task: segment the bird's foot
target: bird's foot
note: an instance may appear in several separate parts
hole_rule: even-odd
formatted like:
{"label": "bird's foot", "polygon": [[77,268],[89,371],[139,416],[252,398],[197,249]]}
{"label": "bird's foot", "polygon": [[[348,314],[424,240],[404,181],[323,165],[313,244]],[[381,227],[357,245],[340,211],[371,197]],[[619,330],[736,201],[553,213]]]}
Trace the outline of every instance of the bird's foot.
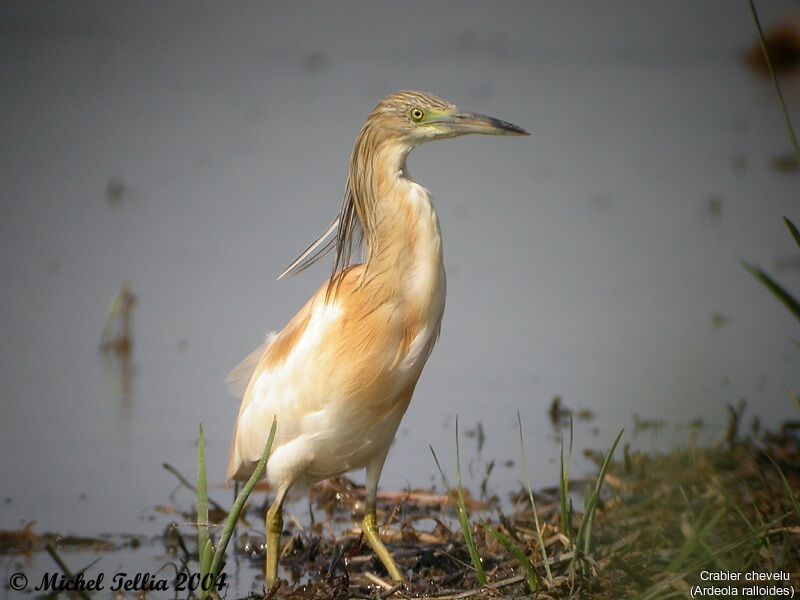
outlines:
{"label": "bird's foot", "polygon": [[398,567],[387,548],[380,539],[378,531],[376,513],[373,511],[366,514],[362,523],[362,531],[368,543],[386,569],[390,577],[395,581],[404,583],[407,581]]}

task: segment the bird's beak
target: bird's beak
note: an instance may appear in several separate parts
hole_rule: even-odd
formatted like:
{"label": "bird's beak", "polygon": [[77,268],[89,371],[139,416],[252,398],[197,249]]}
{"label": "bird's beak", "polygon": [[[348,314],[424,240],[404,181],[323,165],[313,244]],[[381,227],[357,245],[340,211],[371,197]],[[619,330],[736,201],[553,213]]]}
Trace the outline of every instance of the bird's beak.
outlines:
{"label": "bird's beak", "polygon": [[430,122],[439,126],[448,135],[460,135],[473,133],[477,134],[500,135],[529,135],[527,131],[511,123],[481,114],[456,110],[452,112],[441,114]]}

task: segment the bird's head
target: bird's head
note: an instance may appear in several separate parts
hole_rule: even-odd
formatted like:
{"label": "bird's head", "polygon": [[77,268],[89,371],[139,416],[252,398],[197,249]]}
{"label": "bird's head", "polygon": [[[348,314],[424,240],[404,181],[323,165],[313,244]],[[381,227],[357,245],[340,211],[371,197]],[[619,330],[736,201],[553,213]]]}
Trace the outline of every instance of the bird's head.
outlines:
{"label": "bird's head", "polygon": [[370,114],[356,138],[351,156],[344,200],[340,213],[321,236],[306,249],[279,277],[305,269],[333,249],[337,252],[333,267],[333,275],[350,265],[350,252],[355,243],[359,225],[368,246],[370,237],[374,231],[376,207],[379,203],[378,182],[386,179],[387,172],[406,175],[405,163],[408,153],[417,146],[428,141],[455,137],[472,133],[494,135],[529,135],[525,130],[508,122],[476,113],[463,111],[447,101],[428,93],[416,91],[398,91],[383,98]]}
{"label": "bird's head", "polygon": [[431,94],[417,91],[400,91],[387,96],[374,108],[364,127],[385,137],[385,141],[398,142],[411,148],[427,141],[454,137],[472,133],[495,135],[529,135],[524,129],[510,123],[480,114],[463,111],[446,101]]}

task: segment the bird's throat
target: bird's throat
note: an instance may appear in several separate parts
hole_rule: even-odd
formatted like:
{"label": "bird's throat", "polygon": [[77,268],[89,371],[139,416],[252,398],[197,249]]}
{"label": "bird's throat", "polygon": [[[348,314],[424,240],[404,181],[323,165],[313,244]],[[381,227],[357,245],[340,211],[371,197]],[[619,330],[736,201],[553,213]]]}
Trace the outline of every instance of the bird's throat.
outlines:
{"label": "bird's throat", "polygon": [[441,233],[437,214],[427,190],[409,178],[404,163],[401,168],[378,178],[376,212],[373,224],[374,229],[368,239],[366,275],[367,279],[373,280],[396,299],[400,299],[413,310],[423,314],[441,312],[444,304],[444,272]]}

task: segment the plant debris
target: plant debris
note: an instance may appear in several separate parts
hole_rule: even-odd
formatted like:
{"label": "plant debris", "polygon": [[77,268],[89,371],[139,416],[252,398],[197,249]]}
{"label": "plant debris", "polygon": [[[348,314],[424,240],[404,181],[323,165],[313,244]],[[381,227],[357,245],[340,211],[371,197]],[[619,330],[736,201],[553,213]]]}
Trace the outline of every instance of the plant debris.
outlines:
{"label": "plant debris", "polygon": [[[624,454],[601,472],[602,489],[590,520],[588,537],[581,538],[583,514],[570,508],[565,518],[558,487],[534,494],[542,540],[540,544],[528,489],[512,495],[511,509],[504,511],[498,503],[479,503],[470,497],[470,530],[488,582],[480,586],[465,538],[455,517],[458,491],[443,495],[428,491],[383,493],[378,504],[382,537],[410,581],[402,585],[392,582],[361,536],[358,524],[363,516],[364,489],[342,477],[310,490],[311,505],[328,516],[305,525],[290,514],[282,536],[280,584],[264,597],[298,598],[398,598],[427,597],[445,599],[524,597],[551,599],[588,597],[604,600],[631,596],[658,598],[673,595],[682,596],[693,586],[702,584],[701,571],[785,573],[792,583],[800,580],[800,431],[789,422],[776,433],[755,429],[742,439],[738,426],[744,406],[728,411],[733,423],[724,438],[710,448],[691,447],[667,454],[636,453],[626,446]],[[263,511],[253,505],[242,519],[234,551],[259,573],[264,563]],[[568,481],[569,507],[575,492],[583,489],[601,491],[596,482]],[[599,465],[605,455],[593,453]]]}
{"label": "plant debris", "polygon": [[128,285],[122,285],[112,301],[107,312],[107,318],[101,335],[100,352],[106,354],[111,353],[118,357],[129,357],[133,347],[132,326],[132,318],[133,310],[138,300]]}
{"label": "plant debris", "polygon": [[[420,597],[447,599],[531,597],[546,600],[589,597],[596,599],[683,597],[695,585],[704,585],[700,572],[783,573],[794,586],[800,579],[800,423],[787,421],[777,432],[739,427],[745,406],[729,407],[730,426],[717,444],[704,448],[692,443],[687,448],[664,454],[635,453],[628,444],[609,461],[609,453],[590,453],[601,468],[597,479],[586,481],[566,480],[561,487],[513,493],[508,503],[478,501],[464,489],[464,504],[469,510],[469,528],[488,583],[480,586],[462,530],[457,520],[458,488],[445,495],[429,489],[379,494],[380,534],[410,582],[399,584],[390,580],[362,537],[359,526],[364,511],[364,489],[343,477],[311,488],[309,495],[310,519],[288,513],[281,541],[280,582],[270,590],[263,591],[264,538],[263,507],[251,502],[242,513],[228,559],[250,566],[254,580],[249,598],[324,599],[361,598],[375,600]],[[24,555],[57,547],[111,552],[123,546],[101,538],[73,538],[50,534],[36,534],[31,523],[17,531],[0,532],[0,553]],[[197,561],[197,513],[175,506],[158,507],[172,521],[154,541],[191,572]],[[226,520],[224,509],[209,511],[210,529]],[[587,491],[581,510],[573,506],[583,489]],[[189,480],[170,468],[184,486]]]}

